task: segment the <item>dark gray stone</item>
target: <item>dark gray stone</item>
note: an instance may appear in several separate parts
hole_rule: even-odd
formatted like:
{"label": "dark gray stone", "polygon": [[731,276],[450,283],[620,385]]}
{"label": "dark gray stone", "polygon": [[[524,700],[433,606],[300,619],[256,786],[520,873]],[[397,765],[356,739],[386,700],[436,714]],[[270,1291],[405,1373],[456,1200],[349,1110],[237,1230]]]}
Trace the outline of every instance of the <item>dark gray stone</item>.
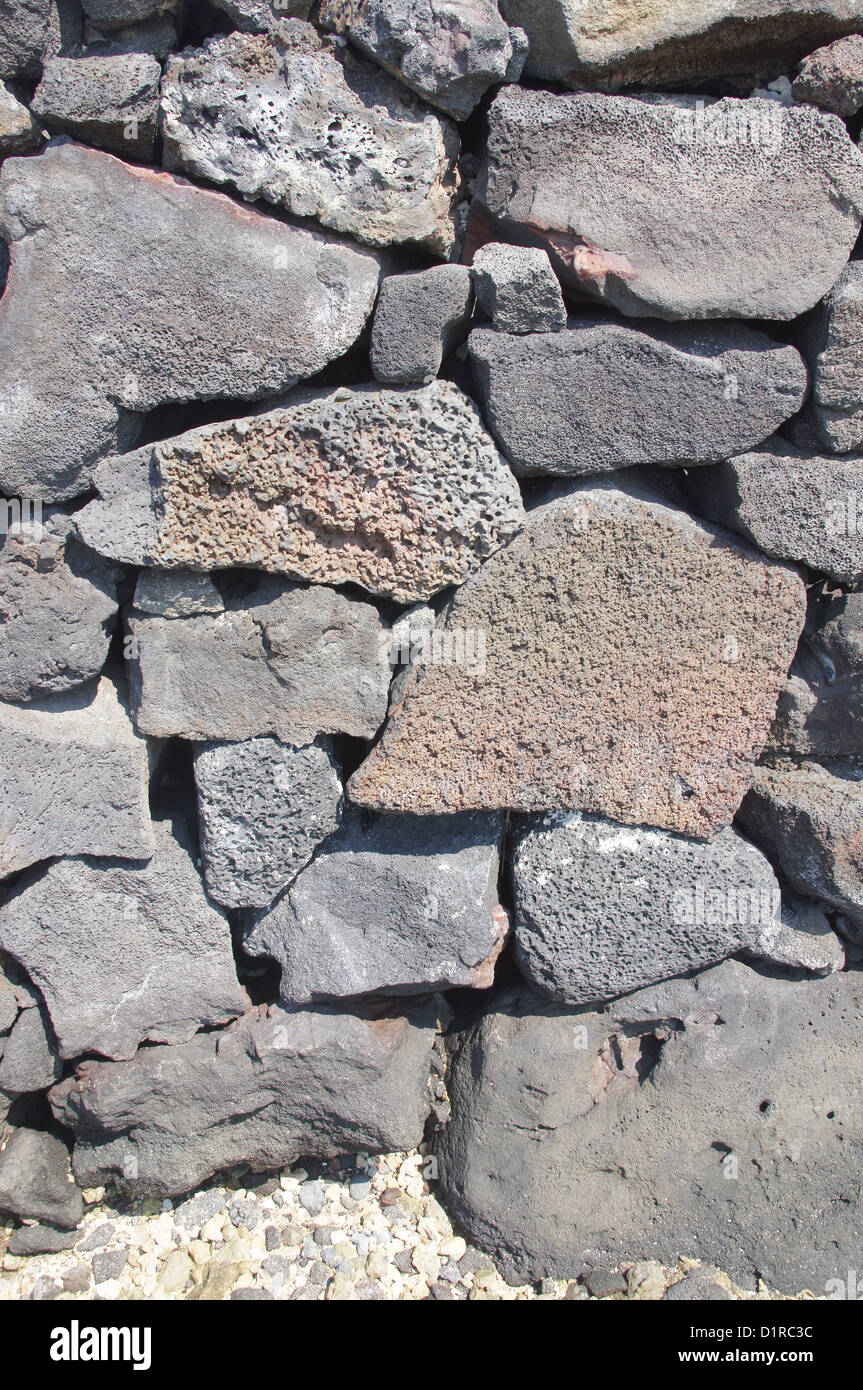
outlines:
{"label": "dark gray stone", "polygon": [[167,15],[174,15],[180,7],[180,0],[81,0],[84,12],[88,20],[96,27],[105,32],[111,32]]}
{"label": "dark gray stone", "polygon": [[503,243],[490,243],[481,247],[475,254],[472,265],[473,282],[479,306],[492,321],[493,327],[502,332],[516,334],[548,333],[563,330],[568,322],[559,281],[553,271],[546,252],[540,249],[507,245]]}
{"label": "dark gray stone", "polygon": [[51,0],[0,0],[0,79],[35,76],[38,72],[48,39]]}
{"label": "dark gray stone", "polygon": [[33,113],[52,131],[66,133],[88,144],[152,162],[155,153],[161,68],[155,57],[139,54],[53,59],[46,65],[32,104]]}
{"label": "dark gray stone", "polygon": [[863,758],[863,593],[835,593],[815,591],[811,594],[806,628],[788,680],[780,697],[767,751],[771,754],[825,761]]}
{"label": "dark gray stone", "polygon": [[95,1255],[92,1262],[93,1278],[94,1284],[98,1285],[107,1281],[119,1279],[127,1265],[128,1253],[125,1249],[102,1251]]}
{"label": "dark gray stone", "polygon": [[82,1193],[72,1178],[68,1151],[64,1143],[50,1133],[25,1129],[13,1129],[0,1152],[0,1208],[22,1219],[33,1219],[51,1224],[69,1231],[79,1225],[84,1211]]}
{"label": "dark gray stone", "polygon": [[243,942],[250,954],[271,956],[282,966],[281,995],[286,1003],[369,994],[411,994],[457,986],[487,989],[493,981],[494,965],[508,931],[508,917],[498,900],[497,886],[504,817],[486,813],[432,817],[397,815],[371,818],[353,810],[279,902],[256,923]]}
{"label": "dark gray stone", "polygon": [[852,118],[863,106],[863,34],[857,33],[837,40],[809,55],[801,65],[792,87],[794,97],[799,101],[809,102],[846,118]]}
{"label": "dark gray stone", "polygon": [[62,1231],[50,1225],[37,1224],[18,1227],[11,1235],[7,1249],[9,1254],[16,1256],[29,1256],[62,1252],[72,1249],[79,1239],[77,1231]]}
{"label": "dark gray stone", "polygon": [[833,453],[845,453],[863,448],[863,261],[851,260],[828,294],[802,329],[801,342],[812,372],[813,395],[808,414],[822,444]]}
{"label": "dark gray stone", "polygon": [[28,110],[14,95],[9,89],[0,82],[0,160],[12,155],[29,153],[38,148],[42,141],[40,129]]}
{"label": "dark gray stone", "polygon": [[16,1093],[28,1093],[41,1091],[53,1085],[62,1073],[62,1065],[59,1059],[47,1012],[40,1001],[38,1006],[22,1010],[6,1041],[0,1065],[0,1090]]}
{"label": "dark gray stone", "polygon": [[692,1274],[675,1283],[664,1293],[662,1301],[676,1302],[681,1301],[732,1301],[732,1295],[722,1286],[714,1280],[696,1274]]}
{"label": "dark gray stone", "polygon": [[648,331],[593,317],[570,320],[569,331],[522,336],[478,328],[470,335],[469,350],[484,411],[501,448],[517,474],[588,474],[641,464],[688,465],[714,462],[760,443],[803,405],[807,382],[806,368],[798,352],[742,325],[652,325]]}
{"label": "dark gray stone", "polygon": [[430,382],[438,374],[443,360],[466,336],[472,300],[471,275],[467,267],[449,264],[421,271],[389,276],[382,283],[374,315],[370,350],[372,369],[377,380],[389,384],[413,384]]}

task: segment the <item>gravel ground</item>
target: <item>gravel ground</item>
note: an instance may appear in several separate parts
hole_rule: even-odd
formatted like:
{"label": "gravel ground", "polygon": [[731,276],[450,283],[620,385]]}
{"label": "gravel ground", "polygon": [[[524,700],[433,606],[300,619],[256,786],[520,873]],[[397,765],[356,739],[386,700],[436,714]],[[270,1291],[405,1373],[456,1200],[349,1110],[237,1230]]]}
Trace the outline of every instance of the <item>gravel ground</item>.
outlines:
{"label": "gravel ground", "polygon": [[42,1239],[44,1227],[0,1225],[0,1300],[163,1299],[504,1300],[620,1298],[659,1299],[673,1284],[682,1284],[675,1298],[769,1299],[779,1297],[762,1287],[756,1294],[739,1289],[723,1274],[683,1258],[674,1270],[649,1261],[586,1273],[580,1281],[545,1281],[539,1286],[513,1287],[504,1282],[490,1258],[459,1236],[422,1175],[427,1160],[418,1152],[295,1167],[263,1177],[233,1172],[185,1199],[129,1201],[111,1190],[87,1191],[87,1213],[71,1248],[59,1252],[24,1255],[9,1252]]}

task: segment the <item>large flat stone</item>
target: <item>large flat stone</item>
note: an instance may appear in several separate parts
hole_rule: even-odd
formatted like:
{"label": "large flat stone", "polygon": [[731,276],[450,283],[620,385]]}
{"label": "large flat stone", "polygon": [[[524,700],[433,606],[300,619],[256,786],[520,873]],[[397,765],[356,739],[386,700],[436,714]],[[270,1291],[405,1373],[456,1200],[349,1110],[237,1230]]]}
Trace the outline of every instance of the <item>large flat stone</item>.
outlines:
{"label": "large flat stone", "polygon": [[0,487],[6,494],[60,500],[87,490],[94,466],[102,459],[135,444],[143,414],[165,402],[226,397],[252,399],[277,394],[318,371],[354,344],[372,307],[379,277],[378,261],[367,252],[240,207],[222,195],[201,190],[167,174],[127,165],[107,154],[67,143],[51,146],[36,158],[5,160],[0,177],[0,232],[11,244],[11,274],[0,308]]}
{"label": "large flat stone", "polygon": [[[380,741],[348,785],[352,800],[375,809],[431,813],[490,807],[530,810],[575,809],[706,838],[730,822],[750,781],[805,619],[804,585],[793,570],[765,562],[751,548],[636,489],[599,483],[579,486],[528,513],[527,527],[458,591],[446,622],[442,659],[414,667]],[[476,647],[485,642],[483,664],[465,662],[469,638]]]}
{"label": "large flat stone", "polygon": [[23,527],[8,534],[0,551],[0,700],[19,701],[69,690],[97,676],[104,665],[117,615],[118,567],[93,554],[74,539],[71,519],[58,513],[36,527]]}
{"label": "large flat stone", "polygon": [[300,217],[315,217],[325,225],[375,247],[413,241],[446,258],[454,245],[453,205],[459,190],[457,128],[418,101],[397,81],[348,49],[344,40],[319,35],[308,23],[291,19],[268,34],[236,34],[207,40],[200,50],[187,50],[169,60],[162,85],[162,127],[165,165],[217,183],[229,183],[250,200],[263,198]]}
{"label": "large flat stone", "polygon": [[243,943],[250,954],[270,956],[281,965],[281,997],[286,1004],[369,994],[412,994],[452,987],[488,988],[493,981],[494,965],[509,928],[508,916],[499,903],[497,885],[504,826],[503,816],[477,813],[451,817],[387,816],[371,819],[353,811],[270,912],[259,917]]}
{"label": "large flat stone", "polygon": [[345,1153],[406,1151],[420,1143],[429,1106],[427,1087],[435,1029],[435,1009],[424,1004],[394,1015],[371,1018],[325,1010],[290,1012],[275,1006],[253,1011],[228,1030],[200,1035],[182,1045],[141,1049],[133,1060],[117,1063],[84,1062],[74,1077],[54,1088],[49,1097],[56,1117],[75,1132],[74,1171],[86,1187],[110,1181],[135,1194],[169,1195],[189,1191],[217,1171],[241,1162],[258,1169],[277,1169],[302,1157],[330,1157]]}
{"label": "large flat stone", "polygon": [[250,418],[204,427],[104,463],[94,478],[101,497],[75,516],[80,535],[93,549],[127,562],[193,570],[252,567],[318,583],[356,583],[372,592],[409,603],[461,582],[521,526],[524,513],[516,481],[485,429],[476,406],[453,383],[438,381],[416,390],[393,390],[375,386],[301,393],[277,409]]}
{"label": "large flat stone", "polygon": [[499,1259],[503,1274],[517,1284],[646,1257],[674,1266],[682,1254],[709,1262],[754,1291],[759,1275],[768,1287],[793,1295],[805,1288],[824,1295],[826,1283],[856,1266],[861,1202],[856,1155],[863,1135],[859,1096],[863,1003],[859,968],[815,980],[763,976],[738,961],[729,961],[693,980],[676,981],[631,995],[602,1013],[566,1012],[527,993],[507,995],[465,1034],[447,1081],[453,1114],[437,1146],[443,1200],[466,1236]]}
{"label": "large flat stone", "polygon": [[245,742],[203,744],[195,750],[194,767],[198,799],[202,859],[208,892],[214,900],[230,908],[265,908],[304,867],[321,843],[338,825],[341,812],[342,786],[331,748],[326,740],[296,748],[272,738],[257,738]]}
{"label": "large flat stone", "polygon": [[89,854],[147,860],[153,854],[154,842],[148,803],[148,763],[146,742],[136,734],[114,682],[104,676],[94,691],[90,685],[69,693],[46,697],[27,706],[0,703],[0,878],[49,857]]}
{"label": "large flat stone", "polygon": [[772,557],[802,562],[819,572],[844,583],[856,583],[863,577],[863,456],[844,459],[812,454],[778,437],[766,442],[763,449],[726,460],[715,468],[690,476],[689,493],[699,513],[740,533]]}
{"label": "large flat stone", "polygon": [[233,599],[222,613],[171,619],[132,612],[129,619],[132,656],[130,670],[134,720],[139,731],[159,737],[176,736],[202,741],[239,741],[269,734],[296,746],[313,741],[320,733],[343,733],[362,738],[373,738],[385,716],[390,676],[386,645],[387,630],[374,606],[321,585],[306,589],[282,581],[264,580],[252,596]]}
{"label": "large flat stone", "polygon": [[588,6],[577,0],[501,0],[501,12],[510,22],[525,28],[531,45],[525,71],[532,77],[579,86],[597,85],[613,90],[625,85],[658,86],[692,83],[704,78],[774,76],[787,73],[790,65],[818,44],[858,28],[861,18],[856,0],[701,0],[651,0],[634,6],[629,0],[604,0],[601,5]]}
{"label": "large flat stone", "polygon": [[823,302],[802,329],[802,344],[812,372],[813,392],[809,413],[821,442],[832,452],[845,453],[863,448],[863,261],[851,260]]}
{"label": "large flat stone", "polygon": [[620,825],[574,812],[527,820],[516,829],[512,865],[515,912],[515,956],[520,969],[532,987],[569,1007],[611,999],[661,980],[713,965],[745,948],[756,949],[780,922],[781,897],[778,883],[766,857],[730,827],[706,844],[662,831]]}
{"label": "large flat stone", "polygon": [[807,370],[798,352],[742,325],[653,325],[650,332],[600,318],[570,319],[569,331],[519,335],[477,328],[469,338],[469,350],[483,408],[500,447],[518,474],[583,475],[640,464],[689,465],[719,461],[758,444],[801,408],[807,390]]}
{"label": "large flat stone", "polygon": [[776,101],[726,99],[701,110],[687,97],[651,101],[590,94],[567,95],[505,87],[491,105],[488,153],[476,187],[479,199],[505,236],[545,246],[564,283],[590,298],[608,302],[628,315],[648,315],[666,319],[739,317],[792,319],[813,306],[834,284],[854,247],[863,214],[863,158],[840,119],[809,106],[787,107]]}
{"label": "large flat stone", "polygon": [[221,1024],[243,1013],[249,1004],[236,978],[229,923],[207,900],[187,842],[176,839],[169,822],[155,822],[155,853],[146,865],[110,859],[60,858],[37,877],[24,880],[0,909],[0,945],[23,965],[45,1000],[61,1057],[68,1058],[91,1052],[117,1059],[130,1058],[142,1042],[186,1042],[200,1027]]}

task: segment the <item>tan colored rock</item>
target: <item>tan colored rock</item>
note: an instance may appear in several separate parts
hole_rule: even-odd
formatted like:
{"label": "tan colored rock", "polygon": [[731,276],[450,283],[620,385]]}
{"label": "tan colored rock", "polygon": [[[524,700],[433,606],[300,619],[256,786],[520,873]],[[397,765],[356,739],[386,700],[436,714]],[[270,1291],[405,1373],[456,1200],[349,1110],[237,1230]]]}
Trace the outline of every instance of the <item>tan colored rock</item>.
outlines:
{"label": "tan colored rock", "polygon": [[427,598],[450,585],[458,585],[520,528],[525,517],[516,480],[485,429],[476,406],[452,382],[436,381],[417,390],[374,387],[306,392],[268,413],[197,429],[102,465],[95,481],[102,495],[75,518],[85,542],[101,553],[131,563],[204,571],[242,566],[325,584],[357,583],[370,592],[409,602]]}
{"label": "tan colored rock", "polygon": [[[647,824],[707,839],[730,822],[751,781],[805,618],[805,590],[799,575],[787,566],[770,563],[728,533],[704,525],[646,493],[597,482],[560,495],[529,513],[526,528],[458,592],[447,619],[441,659],[414,667],[378,746],[349,782],[352,800],[375,809],[429,813],[493,807],[523,810],[582,809],[628,824]],[[463,649],[484,642],[484,664],[459,662],[459,632]]]}

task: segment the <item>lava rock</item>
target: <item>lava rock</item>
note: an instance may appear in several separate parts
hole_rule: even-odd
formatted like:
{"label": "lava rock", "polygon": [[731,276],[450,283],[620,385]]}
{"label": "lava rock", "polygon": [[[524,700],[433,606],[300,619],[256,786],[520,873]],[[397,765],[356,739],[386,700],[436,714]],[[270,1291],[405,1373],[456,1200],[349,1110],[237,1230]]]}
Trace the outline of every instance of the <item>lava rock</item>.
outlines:
{"label": "lava rock", "polygon": [[270,738],[257,738],[245,742],[204,744],[196,748],[194,764],[199,810],[201,848],[207,892],[214,900],[229,908],[265,908],[308,862],[321,842],[338,826],[341,814],[342,786],[329,741],[324,740],[297,748]]}
{"label": "lava rock", "polygon": [[109,33],[164,16],[176,14],[179,8],[180,0],[80,0],[87,19],[97,28]]}
{"label": "lava rock", "polygon": [[91,1052],[119,1060],[131,1057],[142,1042],[174,1043],[187,1041],[199,1028],[221,1024],[244,1013],[249,1003],[236,978],[229,923],[207,900],[185,834],[176,839],[169,822],[154,822],[156,852],[146,865],[94,858],[63,858],[15,888],[0,910],[0,943],[26,970],[45,998],[61,1057],[68,1058]]}
{"label": "lava rock", "polygon": [[611,304],[627,315],[648,315],[666,319],[742,317],[792,319],[815,304],[835,282],[855,245],[863,213],[863,158],[840,119],[807,106],[789,108],[777,101],[724,99],[705,107],[692,96],[649,100],[581,93],[573,96],[505,87],[491,105],[488,152],[477,184],[478,199],[508,239],[528,239],[548,250],[557,273],[570,288]]}
{"label": "lava rock", "polygon": [[[575,809],[709,839],[730,821],[748,787],[805,619],[804,587],[795,571],[768,563],[728,534],[707,528],[643,490],[604,483],[580,484],[528,513],[526,528],[457,592],[441,635],[449,660],[415,666],[377,746],[347,784],[351,800],[374,809],[431,813],[503,807],[526,811]],[[482,665],[455,660],[459,634],[462,652],[481,633],[486,656]]]}
{"label": "lava rock", "polygon": [[97,677],[105,663],[118,609],[117,593],[120,571],[75,541],[72,519],[57,513],[46,522],[10,531],[0,549],[0,700],[24,702],[37,696],[62,693]]}
{"label": "lava rock", "polygon": [[517,334],[551,333],[564,329],[568,322],[559,282],[552,269],[547,253],[536,248],[509,246],[503,243],[488,243],[480,248],[474,257],[472,266],[473,282],[479,306],[492,321],[493,327],[501,332]]}
{"label": "lava rock", "polygon": [[438,375],[443,359],[466,337],[472,301],[471,276],[467,267],[450,264],[388,277],[382,283],[374,315],[370,349],[372,369],[376,380],[386,384],[412,384],[429,382]]}
{"label": "lava rock", "polygon": [[146,744],[135,732],[115,684],[104,676],[94,690],[90,687],[40,699],[25,707],[0,703],[0,724],[4,735],[0,743],[0,878],[49,857],[88,854],[146,860],[153,854],[154,842],[148,803],[148,765]]}
{"label": "lava rock", "polygon": [[268,734],[300,747],[323,733],[345,733],[358,738],[373,738],[386,713],[390,670],[386,653],[388,632],[374,606],[321,585],[305,588],[267,578],[249,597],[233,597],[222,614],[170,619],[132,612],[129,619],[133,716],[139,731],[158,737],[178,736],[199,741],[241,741]]}
{"label": "lava rock", "polygon": [[414,994],[453,987],[488,988],[493,981],[494,965],[508,931],[508,916],[499,903],[497,885],[504,826],[503,816],[478,813],[450,817],[386,816],[369,821],[354,811],[347,818],[272,910],[258,918],[243,942],[250,954],[272,956],[281,966],[281,998],[287,1004],[303,1004],[313,1000],[369,994]]}
{"label": "lava rock", "polygon": [[71,1175],[69,1153],[62,1141],[51,1133],[20,1128],[13,1131],[0,1152],[0,1207],[18,1217],[50,1223],[64,1230],[71,1230],[78,1226],[83,1216],[83,1197]]}
{"label": "lava rock", "polygon": [[809,55],[800,66],[792,88],[794,97],[799,101],[810,102],[827,111],[834,112],[842,117],[851,118],[863,107],[863,34],[857,33],[837,40]]}
{"label": "lava rock", "polygon": [[0,308],[0,389],[6,408],[0,416],[0,487],[7,495],[58,501],[86,491],[97,461],[134,445],[144,413],[165,402],[225,397],[253,399],[282,392],[347,350],[357,338],[373,305],[380,272],[370,253],[236,206],[231,200],[152,170],[134,168],[105,153],[62,142],[33,158],[5,160],[0,175],[0,232],[10,242],[12,271]]}
{"label": "lava rock", "polygon": [[325,225],[375,247],[413,241],[446,258],[456,239],[452,209],[460,188],[456,165],[460,146],[456,127],[418,102],[397,81],[349,51],[343,40],[318,35],[308,23],[291,19],[270,35],[236,33],[207,40],[200,50],[187,50],[169,60],[162,83],[163,160],[167,168],[186,171],[213,182],[233,184],[250,202],[261,197],[300,217],[315,217]]}
{"label": "lava rock", "polygon": [[39,1224],[22,1226],[16,1229],[10,1237],[7,1249],[9,1254],[16,1256],[28,1256],[57,1253],[73,1249],[78,1239],[78,1233],[74,1231],[62,1231],[52,1226]]}
{"label": "lava rock", "polygon": [[54,58],[46,64],[31,109],[51,130],[68,133],[89,144],[152,162],[155,154],[161,68],[155,57],[139,54],[67,58]]}
{"label": "lava rock", "polygon": [[0,79],[32,77],[37,74],[47,45],[51,4],[51,0],[0,0]]}
{"label": "lava rock", "polygon": [[82,1062],[76,1077],[60,1084],[48,1095],[56,1117],[75,1132],[74,1170],[87,1187],[111,1181],[132,1194],[172,1195],[189,1191],[217,1171],[241,1162],[263,1170],[280,1168],[302,1156],[327,1158],[346,1153],[407,1151],[420,1143],[429,1105],[426,1088],[435,1033],[435,1008],[424,1003],[392,1016],[373,1018],[328,1011],[255,1010],[227,1031],[201,1034],[184,1044],[141,1049],[129,1062]]}
{"label": "lava rock", "polygon": [[863,771],[850,767],[841,775],[811,762],[757,768],[754,784],[740,808],[739,821],[749,836],[765,850],[786,880],[801,894],[826,902],[846,914],[858,927],[863,923]]}
{"label": "lava rock", "polygon": [[524,30],[506,25],[494,0],[463,0],[456,6],[434,0],[342,0],[322,0],[318,21],[323,27],[346,35],[355,45],[423,98],[459,120],[467,119],[490,86],[519,80],[529,44]]}
{"label": "lava rock", "polygon": [[40,129],[28,110],[4,84],[0,83],[0,161],[8,156],[29,153],[38,148],[42,141]]}
{"label": "lava rock", "polygon": [[846,453],[863,447],[863,262],[852,260],[845,268],[830,292],[802,330],[802,345],[812,371],[813,395],[808,413],[821,442],[832,452]]}
{"label": "lava rock", "polygon": [[782,896],[768,859],[734,830],[727,828],[707,844],[657,830],[623,826],[571,812],[523,822],[515,832],[512,867],[515,914],[514,946],[517,965],[533,988],[568,1006],[607,1000],[667,978],[713,965],[744,948],[756,946],[778,920]]}
{"label": "lava rock", "polygon": [[798,971],[803,970],[814,975],[825,976],[845,967],[846,954],[842,941],[833,929],[822,905],[785,892],[783,898],[780,918],[766,925],[756,945],[745,950],[746,957]]}
{"label": "lava rock", "polygon": [[653,325],[650,332],[596,317],[570,321],[569,330],[522,337],[479,328],[470,335],[469,351],[484,413],[500,446],[517,474],[583,475],[641,464],[690,465],[719,461],[760,443],[802,406],[807,386],[806,368],[798,352],[742,325]]}
{"label": "lava rock", "polygon": [[810,599],[810,612],[798,653],[778,703],[776,717],[766,750],[772,755],[828,761],[863,758],[863,593],[837,594],[815,592]]}
{"label": "lava rock", "polygon": [[63,1073],[47,1013],[41,1000],[37,996],[34,1006],[22,1009],[6,1041],[0,1064],[0,1090],[22,1094],[42,1091],[53,1085]]}
{"label": "lava rock", "polygon": [[128,562],[200,570],[253,567],[319,583],[357,583],[369,591],[409,603],[461,582],[522,525],[524,512],[517,484],[485,429],[476,406],[453,383],[440,381],[415,390],[390,390],[375,386],[301,393],[281,407],[247,419],[206,426],[104,463],[94,477],[101,496],[76,515],[79,535],[97,551]]}
{"label": "lava rock", "polygon": [[235,29],[253,33],[267,33],[273,31],[284,19],[291,18],[308,19],[314,0],[212,0],[215,7],[225,13]]}
{"label": "lava rock", "polygon": [[[633,994],[602,1013],[566,1012],[525,992],[508,994],[460,1037],[448,1080],[453,1115],[437,1141],[442,1199],[467,1237],[496,1256],[503,1275],[513,1283],[572,1276],[584,1268],[640,1257],[675,1265],[681,1251],[719,1266],[738,1282],[753,1289],[759,1276],[773,1289],[790,1293],[805,1287],[816,1291],[840,1269],[854,1267],[860,1195],[855,1154],[863,1123],[858,1102],[863,1006],[859,969],[816,980],[763,976],[739,961],[727,961],[707,973]],[[805,1212],[808,1236],[799,1241],[800,1222]]]}
{"label": "lava rock", "polygon": [[[689,494],[699,513],[745,536],[771,557],[803,562],[811,568],[844,583],[856,583],[863,577],[863,457],[840,459],[813,454],[778,438],[769,440],[762,449],[731,458],[711,470],[694,474],[689,480]],[[857,524],[858,498],[861,515],[859,531]]]}

